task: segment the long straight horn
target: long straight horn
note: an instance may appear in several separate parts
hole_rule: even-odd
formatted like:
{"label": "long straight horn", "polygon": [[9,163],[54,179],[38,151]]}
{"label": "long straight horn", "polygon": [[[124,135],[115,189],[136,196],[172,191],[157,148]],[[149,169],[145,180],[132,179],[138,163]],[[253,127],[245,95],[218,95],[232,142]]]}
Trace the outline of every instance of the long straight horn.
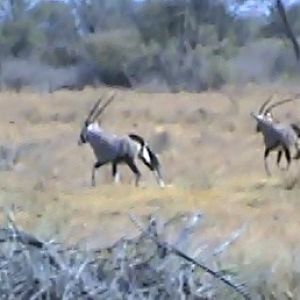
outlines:
{"label": "long straight horn", "polygon": [[271,95],[262,105],[259,109],[259,114],[261,114],[265,113],[264,110],[266,107],[271,101],[274,95]]}
{"label": "long straight horn", "polygon": [[103,94],[96,102],[91,109],[86,119],[86,121],[90,121],[91,120],[93,115],[96,111],[100,104],[103,98]]}
{"label": "long straight horn", "polygon": [[296,98],[298,97],[296,96],[297,97],[289,98],[276,102],[270,106],[265,110],[265,113],[267,113],[271,112],[271,110],[278,106],[282,105],[283,104],[297,100],[300,100]]}
{"label": "long straight horn", "polygon": [[93,118],[93,121],[97,119],[105,110],[110,104],[114,99],[115,97],[115,93],[113,93],[103,105],[99,109]]}

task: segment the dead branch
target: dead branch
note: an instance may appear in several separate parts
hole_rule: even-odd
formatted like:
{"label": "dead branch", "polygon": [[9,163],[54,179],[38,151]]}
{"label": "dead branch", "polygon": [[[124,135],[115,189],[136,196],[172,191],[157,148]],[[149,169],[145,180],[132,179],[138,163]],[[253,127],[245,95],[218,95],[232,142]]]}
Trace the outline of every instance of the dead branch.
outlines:
{"label": "dead branch", "polygon": [[[16,241],[24,245],[29,246],[42,250],[47,250],[47,246],[42,242],[28,233],[17,230],[4,229],[0,229],[0,243],[4,243]],[[52,255],[47,251],[46,251],[49,257],[49,261],[51,265],[58,269],[60,269],[60,265]]]}
{"label": "dead branch", "polygon": [[165,241],[160,241],[158,237],[155,236],[150,232],[144,229],[142,225],[140,224],[135,216],[131,214],[129,214],[130,219],[141,232],[146,235],[153,241],[156,243],[159,248],[163,248],[166,252],[170,252],[194,265],[199,267],[200,268],[204,271],[211,275],[215,278],[221,281],[226,285],[233,289],[236,292],[241,295],[244,299],[249,300],[251,299],[249,294],[243,290],[243,288],[239,285],[237,285],[233,283],[229,280],[224,277],[219,273],[211,269],[205,265],[199,262]]}

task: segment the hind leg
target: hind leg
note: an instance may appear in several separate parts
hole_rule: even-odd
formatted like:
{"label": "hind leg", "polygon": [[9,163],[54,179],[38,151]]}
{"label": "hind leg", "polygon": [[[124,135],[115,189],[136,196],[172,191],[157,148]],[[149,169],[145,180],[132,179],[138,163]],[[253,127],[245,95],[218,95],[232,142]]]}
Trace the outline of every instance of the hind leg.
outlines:
{"label": "hind leg", "polygon": [[266,148],[264,154],[264,165],[267,176],[271,176],[270,169],[269,171],[268,163],[267,159],[270,153],[270,149],[268,148]]}
{"label": "hind leg", "polygon": [[118,162],[112,162],[112,175],[114,179],[114,180],[115,183],[119,183],[120,181],[120,175],[117,168]]}
{"label": "hind leg", "polygon": [[156,180],[160,186],[160,187],[164,187],[165,185],[164,181],[163,181],[160,169],[160,164],[157,155],[152,151],[143,138],[139,136],[134,134],[130,134],[129,137],[138,143],[139,147],[138,154],[138,158],[154,173]]}
{"label": "hind leg", "polygon": [[299,143],[298,140],[295,144],[296,153],[295,154],[293,158],[294,159],[298,160],[299,158],[300,160],[300,154]]}
{"label": "hind leg", "polygon": [[277,165],[279,169],[280,167],[280,163],[282,155],[282,150],[279,150],[277,154]]}
{"label": "hind leg", "polygon": [[163,188],[164,186],[165,188],[165,184],[161,174],[161,171],[159,167],[158,167],[153,170],[153,171],[157,182],[159,186]]}
{"label": "hind leg", "polygon": [[290,151],[289,149],[285,147],[284,149],[285,155],[287,162],[286,170],[288,170],[290,166],[291,160],[291,156]]}
{"label": "hind leg", "polygon": [[161,174],[160,164],[157,157],[155,156],[154,158],[154,154],[151,153],[152,156],[149,156],[153,159],[150,159],[150,164],[143,156],[139,156],[140,160],[154,173],[156,180],[159,186],[163,188],[165,185],[163,178]]}
{"label": "hind leg", "polygon": [[164,186],[165,188],[165,184],[163,178],[161,174],[161,172],[159,164],[156,166],[154,166],[150,164],[144,159],[142,158],[144,157],[140,157],[140,158],[145,165],[153,172],[157,182],[159,186],[163,188]]}
{"label": "hind leg", "polygon": [[96,169],[97,169],[104,165],[106,163],[97,162],[93,165],[92,169],[91,184],[94,188],[96,185],[95,177]]}
{"label": "hind leg", "polygon": [[141,179],[141,174],[136,164],[132,158],[126,158],[125,161],[126,165],[127,164],[131,170],[135,175],[135,185],[137,186],[139,185],[140,177]]}

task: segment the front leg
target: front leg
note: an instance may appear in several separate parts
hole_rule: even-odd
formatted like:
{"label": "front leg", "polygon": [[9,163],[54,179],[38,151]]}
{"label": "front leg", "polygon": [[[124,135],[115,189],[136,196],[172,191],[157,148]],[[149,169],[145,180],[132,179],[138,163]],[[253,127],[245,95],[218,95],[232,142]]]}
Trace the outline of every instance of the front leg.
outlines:
{"label": "front leg", "polygon": [[288,170],[290,166],[291,160],[291,155],[290,151],[288,147],[284,147],[284,150],[287,162],[286,170]]}
{"label": "front leg", "polygon": [[117,168],[118,162],[114,161],[113,163],[112,161],[112,175],[114,179],[115,184],[116,183],[119,183],[120,181],[120,175]]}
{"label": "front leg", "polygon": [[91,183],[92,187],[95,187],[96,186],[95,177],[96,169],[100,168],[103,164],[104,166],[104,163],[98,162],[97,162],[93,165],[92,170]]}
{"label": "front leg", "polygon": [[271,176],[270,169],[269,171],[268,163],[267,159],[270,153],[270,149],[268,148],[266,148],[264,154],[264,165],[267,176]]}
{"label": "front leg", "polygon": [[277,157],[277,165],[279,169],[280,167],[280,163],[282,155],[282,150],[278,150]]}

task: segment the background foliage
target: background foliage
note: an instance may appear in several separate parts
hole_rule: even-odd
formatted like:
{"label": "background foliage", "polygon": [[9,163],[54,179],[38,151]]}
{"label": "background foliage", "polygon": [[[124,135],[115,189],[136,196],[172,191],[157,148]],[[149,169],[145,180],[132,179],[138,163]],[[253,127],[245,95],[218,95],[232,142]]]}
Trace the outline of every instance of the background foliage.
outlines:
{"label": "background foliage", "polygon": [[[221,87],[224,83],[267,82],[278,80],[288,80],[299,75],[299,69],[285,35],[284,28],[273,1],[221,0],[147,0],[143,1],[125,0],[76,0],[64,1],[2,0],[0,6],[0,34],[1,84],[5,87],[19,89],[24,86],[30,86],[36,89],[52,91],[64,87],[79,89],[88,84],[94,85],[105,84],[156,90],[190,90],[197,91]],[[291,6],[287,6],[287,14],[292,28],[297,36],[300,34],[300,4],[296,2]],[[258,5],[258,9],[244,12],[249,3]]]}

